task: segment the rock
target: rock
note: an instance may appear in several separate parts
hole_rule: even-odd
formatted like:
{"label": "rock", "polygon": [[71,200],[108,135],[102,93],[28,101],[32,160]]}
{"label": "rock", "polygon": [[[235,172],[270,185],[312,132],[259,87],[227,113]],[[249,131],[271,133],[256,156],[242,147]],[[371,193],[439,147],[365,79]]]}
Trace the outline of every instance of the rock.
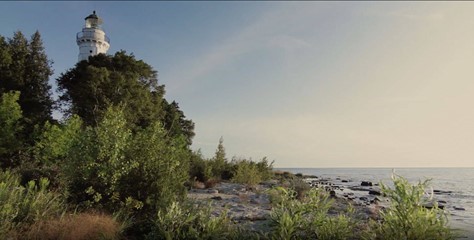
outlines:
{"label": "rock", "polygon": [[[435,207],[433,206],[435,206],[433,202],[430,202],[425,204],[422,206],[428,209],[431,209]],[[441,204],[438,204],[438,208],[440,209],[444,209],[445,206]]]}
{"label": "rock", "polygon": [[443,200],[438,200],[438,203],[441,204],[447,204],[447,202]]}
{"label": "rock", "polygon": [[362,201],[368,201],[368,198],[366,197],[360,197],[358,198]]}
{"label": "rock", "polygon": [[433,193],[438,194],[451,194],[454,192],[450,191],[438,190],[433,190]]}
{"label": "rock", "polygon": [[370,195],[374,195],[379,196],[381,195],[381,192],[377,190],[370,190],[369,193]]}
{"label": "rock", "polygon": [[454,210],[463,211],[465,211],[465,208],[461,207],[454,207]]}
{"label": "rock", "polygon": [[336,196],[336,192],[333,190],[332,190],[328,193],[330,193],[330,197],[331,197],[335,198]]}
{"label": "rock", "polygon": [[215,197],[211,197],[211,199],[216,200],[220,200],[224,199],[220,196],[213,196]]}
{"label": "rock", "polygon": [[368,181],[362,181],[361,184],[361,186],[373,186],[372,182]]}
{"label": "rock", "polygon": [[370,191],[370,189],[356,186],[353,186],[351,187],[348,188],[354,191]]}
{"label": "rock", "polygon": [[348,180],[343,180],[340,182],[347,183],[348,183]]}
{"label": "rock", "polygon": [[270,204],[270,197],[268,195],[264,194],[260,195],[260,194],[258,195],[254,195],[256,196],[251,199],[251,203],[257,204],[259,205]]}
{"label": "rock", "polygon": [[208,193],[213,194],[217,194],[220,192],[216,189],[210,189],[209,188]]}

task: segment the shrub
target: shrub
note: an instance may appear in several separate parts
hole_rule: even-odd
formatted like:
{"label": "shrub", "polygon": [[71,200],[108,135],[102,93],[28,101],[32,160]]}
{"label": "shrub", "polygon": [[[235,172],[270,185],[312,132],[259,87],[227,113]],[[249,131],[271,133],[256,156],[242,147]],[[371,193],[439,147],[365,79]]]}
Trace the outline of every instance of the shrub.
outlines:
{"label": "shrub", "polygon": [[159,210],[153,223],[152,231],[147,235],[146,239],[228,239],[233,237],[236,232],[227,216],[227,212],[223,212],[218,216],[212,216],[210,206],[204,207],[198,207],[185,203],[174,202],[165,210]]}
{"label": "shrub", "polygon": [[190,180],[196,180],[202,182],[204,182],[211,178],[212,178],[212,170],[210,164],[210,162],[205,159],[200,151],[195,152],[191,153],[190,161],[190,165],[189,172]]}
{"label": "shrub", "polygon": [[262,181],[266,181],[272,179],[274,175],[273,172],[273,165],[274,161],[273,160],[270,164],[268,161],[266,157],[264,157],[261,161],[257,162],[257,168],[260,174],[261,178]]}
{"label": "shrub", "polygon": [[383,184],[380,184],[382,191],[391,201],[391,207],[381,213],[382,222],[372,222],[372,229],[367,238],[372,239],[386,239],[390,240],[401,239],[453,239],[454,237],[451,230],[448,225],[447,213],[436,205],[430,209],[423,207],[430,200],[423,196],[428,185],[429,179],[412,186],[405,178],[393,174],[392,177],[394,188],[390,188]]}
{"label": "shrub", "polygon": [[19,176],[8,171],[4,172],[0,172],[0,238],[3,239],[8,235],[10,231],[23,226],[27,226],[37,221],[57,216],[64,212],[65,208],[58,194],[48,191],[49,180],[42,178],[37,182],[31,181],[25,186],[20,185],[20,178]]}
{"label": "shrub", "polygon": [[169,138],[159,122],[155,122],[145,129],[137,129],[134,133],[128,128],[122,110],[117,107],[110,107],[96,127],[89,127],[80,133],[67,154],[68,159],[63,166],[64,174],[68,181],[68,188],[71,200],[86,207],[103,208],[111,212],[117,211],[124,207],[133,211],[141,209],[143,214],[154,211],[158,208],[166,206],[177,199],[184,197],[186,190],[184,184],[188,178],[189,154],[184,137]]}
{"label": "shrub", "polygon": [[301,200],[305,198],[306,194],[311,188],[311,186],[306,182],[300,178],[289,179],[289,187],[295,191],[296,193],[296,198],[300,199]]}
{"label": "shrub", "polygon": [[271,215],[272,231],[273,239],[346,239],[352,236],[355,225],[349,216],[344,215],[332,216],[328,215],[328,211],[333,202],[325,191],[321,189],[314,189],[309,190],[306,198],[302,200],[297,199],[297,193],[293,190],[288,190],[280,187],[275,190],[280,193],[281,198],[278,201],[277,206],[272,209]]}
{"label": "shrub", "polygon": [[253,162],[246,160],[241,160],[235,163],[235,171],[233,175],[232,181],[237,183],[249,185],[247,186],[253,186],[261,182],[262,180],[260,173],[256,164]]}

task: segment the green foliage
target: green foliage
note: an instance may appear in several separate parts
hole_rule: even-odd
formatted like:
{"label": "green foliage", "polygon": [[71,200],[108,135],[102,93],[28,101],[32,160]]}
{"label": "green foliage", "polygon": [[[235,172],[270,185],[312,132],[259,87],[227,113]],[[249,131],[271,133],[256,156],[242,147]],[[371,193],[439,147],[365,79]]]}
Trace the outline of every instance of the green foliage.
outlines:
{"label": "green foliage", "polygon": [[272,163],[269,164],[267,159],[263,158],[260,162],[256,162],[249,160],[244,159],[238,160],[234,159],[232,163],[234,165],[233,168],[234,170],[232,180],[234,182],[248,185],[252,186],[257,184],[263,181],[268,180],[273,176],[272,169]]}
{"label": "green foliage", "polygon": [[49,78],[52,74],[51,62],[46,55],[39,32],[35,32],[31,37],[30,41],[19,31],[14,33],[13,38],[9,39],[8,43],[3,40],[0,41],[0,74],[1,79],[0,84],[0,93],[11,91],[20,91],[21,95],[18,101],[23,112],[25,128],[24,139],[31,143],[32,139],[28,139],[28,135],[33,129],[34,125],[41,125],[45,122],[51,119],[51,113],[53,105],[50,91],[51,87],[48,83]]}
{"label": "green foliage", "polygon": [[9,232],[14,229],[31,224],[36,221],[58,216],[64,212],[65,208],[58,194],[47,190],[49,183],[48,179],[41,179],[37,182],[31,181],[25,186],[20,185],[20,178],[19,176],[8,171],[0,171],[0,239],[7,239],[6,237]]}
{"label": "green foliage", "polygon": [[272,179],[274,176],[273,169],[273,165],[274,161],[273,161],[269,163],[268,159],[265,156],[263,159],[256,163],[257,168],[262,181],[266,181]]}
{"label": "green foliage", "polygon": [[186,190],[184,184],[189,178],[189,154],[184,137],[180,138],[167,138],[165,132],[160,123],[156,122],[151,126],[137,133],[132,140],[127,153],[128,158],[137,163],[137,167],[132,170],[129,175],[125,177],[121,183],[124,186],[121,191],[145,203],[145,209],[154,211],[159,208],[168,206],[172,201],[176,201],[185,197]]}
{"label": "green foliage", "polygon": [[18,101],[20,94],[19,92],[9,92],[1,95],[0,110],[0,126],[2,126],[0,129],[0,155],[3,155],[9,152],[11,152],[17,149],[19,144],[17,140],[18,134],[21,128],[19,121],[22,117],[22,112],[20,107]]}
{"label": "green foliage", "polygon": [[[58,87],[61,93],[60,98],[61,104],[66,105],[70,104],[70,108],[67,112],[79,115],[83,120],[87,126],[92,125],[96,125],[103,117],[107,109],[111,104],[116,106],[121,104],[125,106],[124,113],[128,122],[142,126],[148,126],[154,119],[158,119],[160,115],[160,110],[161,98],[164,93],[162,88],[157,87],[157,73],[147,64],[142,61],[137,61],[133,55],[127,55],[124,51],[120,51],[113,56],[108,56],[101,54],[89,58],[89,61],[82,61],[77,63],[75,67],[62,74],[57,80]],[[153,98],[152,93],[157,93],[158,102],[153,102]]]}
{"label": "green foliage", "polygon": [[423,207],[430,200],[423,196],[430,180],[426,180],[415,185],[411,185],[407,180],[394,174],[392,177],[394,188],[390,188],[381,183],[382,192],[391,200],[391,207],[387,210],[381,213],[383,220],[382,222],[372,223],[372,230],[367,238],[372,239],[449,239],[453,239],[453,234],[448,224],[447,213],[441,209],[436,205],[430,209]]}
{"label": "green foliage", "polygon": [[190,180],[196,180],[202,182],[204,182],[212,178],[213,178],[212,167],[212,162],[205,159],[201,152],[197,151],[198,152],[192,152],[191,154],[190,161],[189,174]]}
{"label": "green foliage", "polygon": [[223,139],[222,136],[219,140],[219,142],[214,158],[210,161],[212,161],[212,172],[215,177],[221,178],[226,167],[227,162],[225,150],[223,143]]}
{"label": "green foliage", "polygon": [[225,150],[223,143],[223,139],[221,136],[214,157],[208,160],[205,159],[200,152],[193,153],[191,156],[190,167],[190,179],[205,182],[209,180],[219,181],[220,180],[231,180],[235,182],[250,185],[255,185],[263,181],[271,179],[273,176],[273,172],[272,168],[273,162],[271,163],[265,158],[258,162],[255,162],[251,160],[241,159],[234,159],[230,162],[227,162]]}
{"label": "green foliage", "polygon": [[19,92],[11,92],[2,94],[1,98],[0,107],[0,126],[2,126],[0,129],[0,166],[5,167],[9,167],[13,165],[12,158],[13,155],[18,152],[22,145],[22,143],[18,140],[18,136],[22,129],[22,127],[20,124],[20,120],[22,117],[22,112],[19,104],[17,103],[19,98],[20,94]]}
{"label": "green foliage", "polygon": [[184,136],[189,147],[192,143],[192,139],[195,135],[194,130],[194,123],[190,120],[186,119],[184,114],[182,110],[181,111],[177,102],[173,101],[169,104],[164,98],[162,102],[162,107],[164,110],[164,114],[162,122],[163,122],[163,126],[168,132],[171,137]]}
{"label": "green foliage", "polygon": [[307,197],[302,200],[297,200],[297,193],[293,190],[280,187],[271,190],[272,202],[276,205],[272,210],[271,214],[272,228],[271,239],[347,239],[353,236],[354,224],[349,216],[344,215],[332,216],[328,215],[328,211],[332,205],[332,201],[324,190],[314,188],[309,191]]}
{"label": "green foliage", "polygon": [[139,130],[134,135],[127,125],[122,110],[118,108],[110,107],[96,127],[88,127],[83,131],[79,133],[77,138],[72,144],[63,167],[65,175],[67,179],[70,198],[73,202],[80,203],[88,207],[104,208],[111,211],[116,211],[123,207],[133,210],[153,211],[158,208],[166,206],[171,202],[183,197],[185,193],[184,183],[188,178],[188,165],[189,153],[185,142],[182,138],[168,139],[159,122],[155,123],[145,129]]}
{"label": "green foliage", "polygon": [[73,200],[79,202],[85,201],[89,205],[112,202],[115,198],[120,178],[130,172],[133,167],[136,167],[136,163],[125,158],[125,151],[128,146],[131,135],[131,131],[126,128],[126,124],[122,113],[119,109],[109,108],[103,119],[96,128],[89,127],[78,134],[78,138],[73,141],[67,155],[68,160],[63,167],[65,175],[68,179],[70,193]]}
{"label": "green foliage", "polygon": [[82,120],[77,115],[73,115],[62,124],[51,124],[50,122],[46,122],[39,137],[36,141],[33,149],[35,158],[41,165],[50,166],[55,166],[66,160],[66,156],[82,130]]}
{"label": "green foliage", "polygon": [[246,160],[240,160],[235,163],[235,171],[233,175],[232,181],[238,183],[245,184],[251,186],[253,186],[261,182],[262,180],[260,173],[257,167],[256,163]]}
{"label": "green foliage", "polygon": [[289,187],[295,191],[296,193],[296,197],[299,199],[303,199],[308,191],[311,189],[311,186],[306,182],[302,179],[298,177],[290,179],[289,180]]}
{"label": "green foliage", "polygon": [[96,125],[100,122],[109,106],[123,106],[123,110],[126,121],[133,130],[150,126],[156,121],[160,121],[163,127],[167,130],[170,137],[178,137],[185,136],[187,146],[191,144],[194,133],[194,124],[191,120],[187,120],[176,102],[168,103],[163,97],[164,93],[164,86],[158,86],[157,73],[151,66],[140,60],[136,60],[133,55],[128,55],[125,51],[121,51],[112,56],[101,54],[89,58],[89,61],[81,61],[73,68],[62,74],[57,80],[58,88],[60,92],[60,103],[64,106],[70,106],[66,113],[79,115],[87,126]]}
{"label": "green foliage", "polygon": [[166,210],[159,210],[154,221],[153,228],[150,234],[148,234],[147,239],[229,239],[235,236],[236,232],[235,228],[233,228],[226,212],[222,212],[219,216],[214,216],[212,215],[210,206],[204,207],[198,207],[187,204],[177,202],[173,202]]}

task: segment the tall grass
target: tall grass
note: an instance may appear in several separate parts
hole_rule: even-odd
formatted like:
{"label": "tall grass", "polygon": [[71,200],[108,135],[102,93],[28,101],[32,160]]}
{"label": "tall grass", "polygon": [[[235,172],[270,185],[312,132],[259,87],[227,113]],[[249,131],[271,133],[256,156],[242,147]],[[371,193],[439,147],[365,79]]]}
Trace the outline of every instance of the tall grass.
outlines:
{"label": "tall grass", "polygon": [[20,183],[20,176],[9,171],[0,171],[0,239],[5,239],[8,234],[14,229],[29,225],[37,221],[61,215],[65,210],[65,206],[62,201],[59,194],[47,190],[49,182],[47,179],[43,178],[38,181],[30,181],[24,187]]}
{"label": "tall grass", "polygon": [[97,213],[78,213],[80,214],[69,215],[58,218],[36,222],[19,235],[16,239],[47,240],[53,239],[62,240],[93,240],[95,239],[106,240],[120,239],[120,234],[123,230],[122,225],[111,216],[109,215]]}

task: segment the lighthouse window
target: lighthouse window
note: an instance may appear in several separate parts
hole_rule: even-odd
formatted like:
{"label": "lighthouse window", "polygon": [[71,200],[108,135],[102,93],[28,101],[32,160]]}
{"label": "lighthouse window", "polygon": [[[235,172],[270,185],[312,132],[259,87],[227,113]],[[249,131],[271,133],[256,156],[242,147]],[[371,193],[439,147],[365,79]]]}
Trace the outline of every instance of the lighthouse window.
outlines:
{"label": "lighthouse window", "polygon": [[91,53],[94,51],[90,50],[90,54]]}

